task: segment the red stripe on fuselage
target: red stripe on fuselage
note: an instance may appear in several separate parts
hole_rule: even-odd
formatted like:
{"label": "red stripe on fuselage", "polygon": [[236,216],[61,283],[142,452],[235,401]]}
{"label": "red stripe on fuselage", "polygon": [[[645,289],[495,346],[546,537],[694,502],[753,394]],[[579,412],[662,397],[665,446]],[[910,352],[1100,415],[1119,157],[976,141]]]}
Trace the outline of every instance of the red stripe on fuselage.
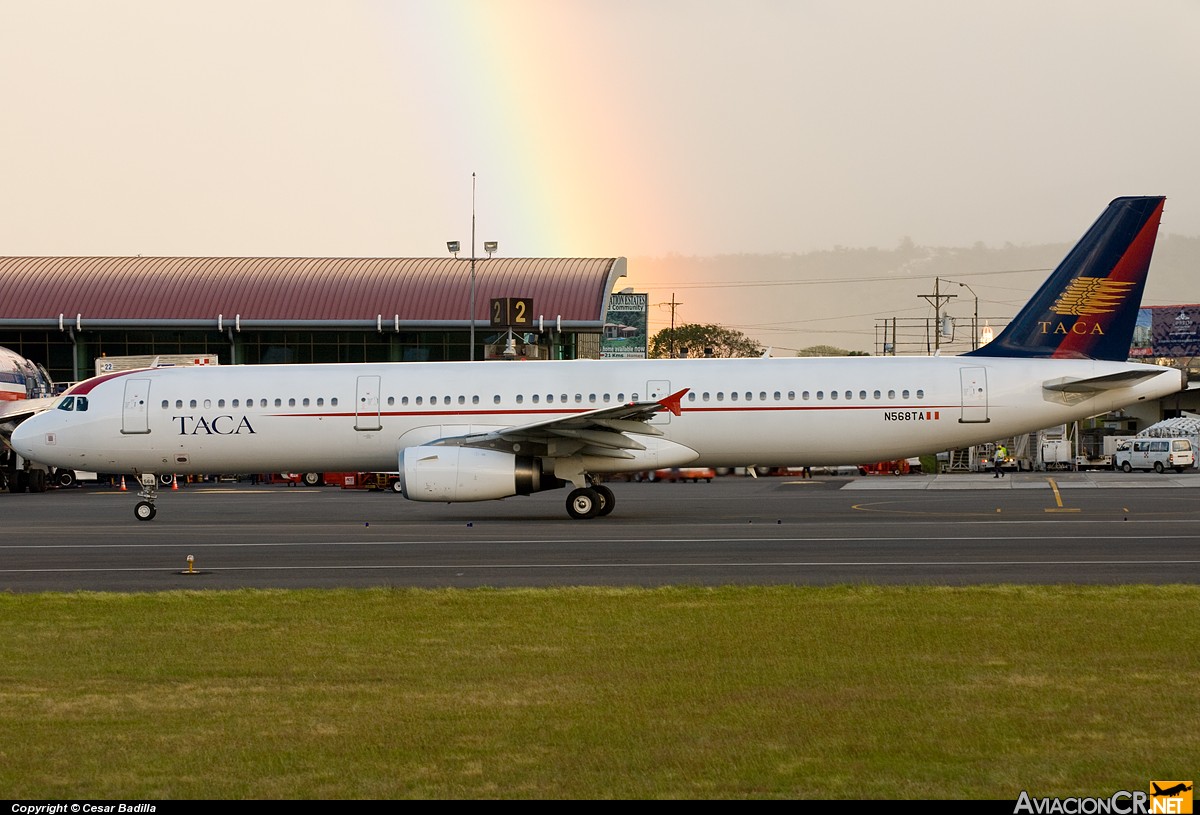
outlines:
{"label": "red stripe on fuselage", "polygon": [[137,369],[100,375],[83,381],[74,385],[67,390],[63,395],[83,395],[87,394],[97,386],[102,383],[116,378],[133,374],[143,374],[148,372],[153,369]]}

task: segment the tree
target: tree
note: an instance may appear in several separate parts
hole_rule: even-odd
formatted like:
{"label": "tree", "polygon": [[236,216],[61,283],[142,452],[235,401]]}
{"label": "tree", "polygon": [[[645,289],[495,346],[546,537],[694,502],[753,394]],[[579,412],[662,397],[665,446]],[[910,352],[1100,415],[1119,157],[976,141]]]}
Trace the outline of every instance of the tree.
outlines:
{"label": "tree", "polygon": [[865,352],[851,351],[833,346],[827,345],[816,345],[799,350],[796,355],[800,357],[831,357],[854,356],[870,356]]}
{"label": "tree", "polygon": [[650,358],[693,357],[757,357],[762,355],[764,347],[741,332],[713,324],[684,324],[674,328],[662,329],[650,339],[649,354]]}

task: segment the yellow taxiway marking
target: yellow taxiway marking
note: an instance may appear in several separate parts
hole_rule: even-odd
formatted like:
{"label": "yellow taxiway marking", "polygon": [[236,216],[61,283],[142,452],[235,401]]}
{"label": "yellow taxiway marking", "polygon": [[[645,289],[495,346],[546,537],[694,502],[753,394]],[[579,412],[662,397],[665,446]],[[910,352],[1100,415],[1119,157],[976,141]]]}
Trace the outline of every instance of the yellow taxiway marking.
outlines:
{"label": "yellow taxiway marking", "polygon": [[1054,494],[1057,508],[1047,508],[1044,512],[1080,512],[1081,510],[1077,508],[1064,508],[1060,491],[1057,484],[1053,478],[1046,478]]}

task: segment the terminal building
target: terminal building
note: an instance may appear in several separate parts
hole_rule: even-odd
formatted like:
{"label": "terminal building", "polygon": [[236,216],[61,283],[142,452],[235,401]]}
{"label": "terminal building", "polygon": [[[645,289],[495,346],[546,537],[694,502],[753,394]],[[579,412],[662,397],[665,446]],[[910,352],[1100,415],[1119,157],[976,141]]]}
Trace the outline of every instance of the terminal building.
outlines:
{"label": "terminal building", "polygon": [[[219,364],[313,363],[408,361],[563,359],[645,355],[645,296],[615,290],[627,272],[626,258],[487,258],[0,257],[0,345],[44,366],[59,386],[100,373],[105,361]],[[1143,307],[1130,352],[1130,358],[1183,368],[1199,383],[1200,305]],[[1200,389],[1195,385],[1154,405],[1140,405],[1093,420],[1086,427],[1051,429],[1061,438],[1072,437],[1073,448],[1098,448],[1105,435],[1132,435],[1160,421],[1200,413]],[[1031,462],[1041,461],[1044,442],[1033,435],[1009,445]],[[627,331],[641,331],[641,342],[622,348]]]}
{"label": "terminal building", "polygon": [[599,356],[611,292],[627,273],[626,258],[269,258],[223,257],[0,257],[0,345],[42,364],[58,384],[94,376],[98,359],[122,357],[195,357],[233,364],[500,359],[564,359]]}

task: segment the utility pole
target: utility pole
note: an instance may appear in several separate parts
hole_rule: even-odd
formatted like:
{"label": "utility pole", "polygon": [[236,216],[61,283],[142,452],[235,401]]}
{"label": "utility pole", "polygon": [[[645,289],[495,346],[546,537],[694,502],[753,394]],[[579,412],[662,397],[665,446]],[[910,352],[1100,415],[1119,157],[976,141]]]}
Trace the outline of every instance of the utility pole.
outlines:
{"label": "utility pole", "polygon": [[919,297],[925,300],[935,307],[935,346],[934,350],[935,354],[940,350],[940,333],[941,307],[943,303],[956,298],[958,295],[944,295],[940,294],[940,279],[935,277],[935,286],[934,293],[929,295],[919,295]]}
{"label": "utility pole", "polygon": [[675,359],[678,355],[676,346],[675,323],[676,306],[683,305],[675,300],[675,294],[672,292],[672,300],[670,301],[671,315],[671,336],[672,348],[671,357]]}

